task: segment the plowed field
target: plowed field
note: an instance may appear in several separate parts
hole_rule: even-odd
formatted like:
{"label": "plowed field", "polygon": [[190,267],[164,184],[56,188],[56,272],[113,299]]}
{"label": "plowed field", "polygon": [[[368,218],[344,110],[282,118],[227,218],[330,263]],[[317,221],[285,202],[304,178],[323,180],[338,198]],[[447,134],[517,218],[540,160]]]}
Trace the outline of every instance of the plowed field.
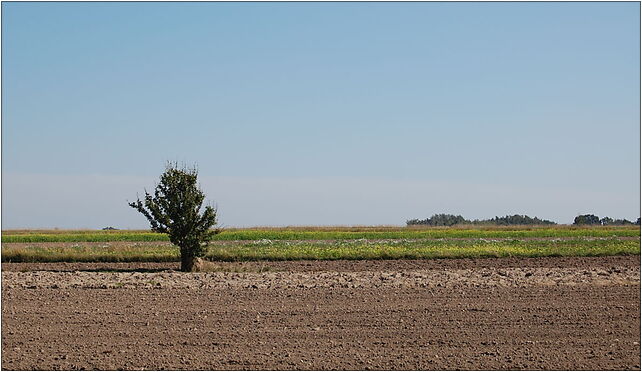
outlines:
{"label": "plowed field", "polygon": [[554,369],[623,370],[640,369],[640,255],[623,257],[453,260],[221,263],[211,273],[179,273],[174,263],[98,264],[2,264],[2,369],[108,369],[263,369],[429,370],[434,369]]}

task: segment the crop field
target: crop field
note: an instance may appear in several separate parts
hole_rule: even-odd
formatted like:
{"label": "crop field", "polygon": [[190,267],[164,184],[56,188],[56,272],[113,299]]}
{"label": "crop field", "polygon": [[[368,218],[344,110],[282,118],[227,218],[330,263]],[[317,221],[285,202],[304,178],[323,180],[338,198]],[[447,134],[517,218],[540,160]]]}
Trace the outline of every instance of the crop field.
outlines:
{"label": "crop field", "polygon": [[[205,258],[212,261],[263,261],[299,260],[427,259],[446,258],[525,257],[568,256],[596,256],[640,254],[640,239],[611,238],[559,239],[551,240],[497,239],[466,239],[462,240],[444,239],[425,239],[415,240],[403,239],[369,240],[362,239],[350,240],[290,241],[264,239],[253,241],[223,241],[212,244],[209,248]],[[178,250],[169,243],[161,242],[130,242],[126,244],[79,242],[72,243],[50,244],[30,243],[22,244],[5,244],[2,253],[2,262],[159,262],[178,261],[180,257]]]}
{"label": "crop field", "polygon": [[[247,240],[258,240],[262,239],[277,240],[316,240],[383,239],[437,239],[460,238],[544,238],[589,237],[640,237],[640,228],[636,226],[624,227],[577,227],[573,226],[539,227],[479,227],[473,228],[464,226],[453,228],[387,227],[305,227],[226,229],[214,237],[214,241]],[[109,231],[81,230],[9,230],[2,233],[2,243],[59,242],[101,242],[124,241],[138,242],[151,241],[168,241],[167,236],[144,230],[113,230]]]}
{"label": "crop field", "polygon": [[164,235],[143,231],[117,230],[11,230],[2,232],[2,368],[28,370],[130,369],[213,370],[325,370],[336,369],[361,370],[543,369],[640,370],[640,227],[521,226],[432,228],[381,226],[352,227],[304,227],[225,229],[208,247],[205,258],[209,261],[203,272],[189,273],[178,272],[180,255]]}

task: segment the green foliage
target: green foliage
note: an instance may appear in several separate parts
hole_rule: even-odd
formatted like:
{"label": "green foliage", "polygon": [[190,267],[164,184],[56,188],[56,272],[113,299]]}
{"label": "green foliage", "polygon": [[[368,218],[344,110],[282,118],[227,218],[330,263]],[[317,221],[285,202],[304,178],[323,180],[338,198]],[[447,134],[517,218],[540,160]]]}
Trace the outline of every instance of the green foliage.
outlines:
{"label": "green foliage", "polygon": [[601,225],[599,217],[595,215],[591,214],[588,214],[584,215],[580,215],[576,217],[575,217],[573,225]]}
{"label": "green foliage", "polygon": [[566,240],[536,241],[512,240],[493,241],[483,240],[464,240],[383,241],[299,242],[295,243],[260,241],[240,246],[212,246],[207,256],[210,260],[229,261],[271,261],[294,260],[338,260],[387,259],[421,259],[454,258],[511,257],[581,256],[628,255],[640,255],[640,242],[613,239],[594,241],[596,240]]}
{"label": "green foliage", "polygon": [[609,217],[605,217],[601,219],[600,220],[600,224],[604,226],[611,225],[613,225],[615,221],[611,218]]}
{"label": "green foliage", "polygon": [[169,240],[180,248],[181,257],[185,259],[204,256],[207,244],[218,231],[210,229],[216,224],[216,210],[211,206],[207,206],[201,211],[205,196],[197,184],[197,169],[180,168],[175,164],[169,163],[152,195],[146,191],[144,201],[139,200],[128,204],[145,216],[150,223],[152,232],[168,234]]}
{"label": "green foliage", "polygon": [[473,221],[473,224],[480,224],[503,225],[555,225],[556,223],[552,221],[539,219],[538,217],[530,217],[526,215],[511,215],[513,216],[497,217],[497,216],[492,219],[488,220],[483,220],[479,221],[477,220]]}
{"label": "green foliage", "polygon": [[417,225],[440,226],[453,226],[459,224],[465,224],[471,222],[466,220],[460,215],[440,214],[436,214],[431,217],[424,220],[419,220],[415,219],[407,221],[407,225]]}
{"label": "green foliage", "polygon": [[634,225],[634,223],[626,219],[613,219],[609,217],[605,217],[600,220],[601,225],[605,226],[612,225],[617,225],[615,226],[622,225]]}
{"label": "green foliage", "polygon": [[639,225],[639,219],[634,223],[626,219],[614,219],[607,216],[600,219],[598,216],[591,214],[577,216],[574,220],[574,225],[591,225],[612,226],[635,225]]}
{"label": "green foliage", "polygon": [[540,219],[536,217],[533,218],[526,215],[516,215],[500,217],[495,217],[491,219],[483,220],[467,220],[460,215],[442,214],[436,214],[431,217],[423,220],[413,219],[407,221],[407,225],[447,226],[462,225],[495,225],[499,226],[522,225],[555,225],[556,223],[552,221]]}
{"label": "green foliage", "polygon": [[117,232],[109,233],[92,231],[64,233],[26,233],[14,234],[3,232],[2,239],[2,243],[26,243],[49,242],[105,242],[128,241],[134,242],[153,241],[169,241],[169,237],[165,234],[145,232],[133,232],[122,230]]}

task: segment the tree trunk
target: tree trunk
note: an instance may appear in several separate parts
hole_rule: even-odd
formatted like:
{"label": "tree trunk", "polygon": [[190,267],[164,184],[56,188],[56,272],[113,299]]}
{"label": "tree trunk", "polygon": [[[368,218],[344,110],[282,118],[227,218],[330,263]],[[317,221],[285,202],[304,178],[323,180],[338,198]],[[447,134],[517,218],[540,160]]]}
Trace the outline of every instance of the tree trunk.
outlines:
{"label": "tree trunk", "polygon": [[188,253],[190,251],[181,250],[181,271],[186,272],[198,272],[203,271],[207,268],[207,264],[201,258],[197,257],[192,254]]}
{"label": "tree trunk", "polygon": [[181,271],[186,272],[190,272],[194,271],[195,265],[197,258],[192,255],[182,252],[181,255]]}

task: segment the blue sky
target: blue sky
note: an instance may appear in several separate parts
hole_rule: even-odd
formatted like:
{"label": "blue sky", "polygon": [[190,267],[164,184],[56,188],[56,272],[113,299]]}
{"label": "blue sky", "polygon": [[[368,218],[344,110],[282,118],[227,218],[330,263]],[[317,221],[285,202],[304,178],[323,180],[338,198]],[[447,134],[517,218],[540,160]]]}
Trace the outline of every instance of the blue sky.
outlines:
{"label": "blue sky", "polygon": [[639,217],[640,195],[640,3],[10,3],[2,2],[2,228],[40,227],[95,228],[106,226],[146,228],[144,217],[125,205],[145,188],[151,189],[168,159],[198,164],[202,188],[219,207],[221,223],[227,226],[324,224],[404,224],[406,219],[427,217],[435,213],[456,213],[473,219],[518,213],[569,223],[579,212],[633,219]]}

